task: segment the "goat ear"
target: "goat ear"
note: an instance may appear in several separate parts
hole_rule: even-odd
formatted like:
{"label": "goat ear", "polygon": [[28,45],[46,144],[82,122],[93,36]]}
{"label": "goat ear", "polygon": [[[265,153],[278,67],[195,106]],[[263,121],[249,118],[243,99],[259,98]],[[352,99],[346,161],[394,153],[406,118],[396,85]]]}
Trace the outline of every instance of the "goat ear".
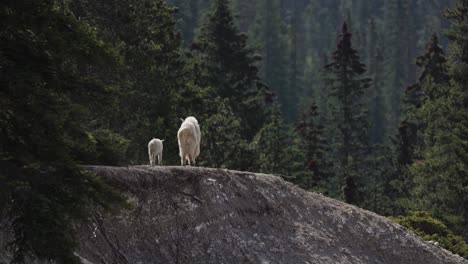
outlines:
{"label": "goat ear", "polygon": [[180,118],[181,121],[184,122],[184,119]]}

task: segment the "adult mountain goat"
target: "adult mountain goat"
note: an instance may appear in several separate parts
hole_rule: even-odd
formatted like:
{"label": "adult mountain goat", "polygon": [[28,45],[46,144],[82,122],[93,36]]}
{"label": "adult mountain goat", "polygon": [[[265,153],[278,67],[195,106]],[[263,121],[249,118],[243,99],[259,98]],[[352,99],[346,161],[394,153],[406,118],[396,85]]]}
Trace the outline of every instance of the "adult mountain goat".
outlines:
{"label": "adult mountain goat", "polygon": [[188,161],[188,165],[196,165],[196,159],[200,153],[200,147],[201,135],[200,128],[198,122],[196,118],[191,115],[184,120],[180,119],[183,121],[177,135],[178,137],[179,150],[179,154],[181,159],[181,166],[185,165],[185,161]]}
{"label": "adult mountain goat", "polygon": [[158,164],[161,165],[162,163],[163,142],[165,140],[163,140],[153,138],[148,144],[148,151],[150,163],[151,166],[154,166],[156,163],[156,156],[158,159]]}

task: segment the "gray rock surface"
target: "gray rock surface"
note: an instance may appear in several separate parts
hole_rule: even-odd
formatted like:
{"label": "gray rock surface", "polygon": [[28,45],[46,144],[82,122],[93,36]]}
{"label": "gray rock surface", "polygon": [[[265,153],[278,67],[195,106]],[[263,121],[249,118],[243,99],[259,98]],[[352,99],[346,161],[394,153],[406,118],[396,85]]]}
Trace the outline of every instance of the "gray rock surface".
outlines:
{"label": "gray rock surface", "polygon": [[147,166],[117,167],[89,166],[89,170],[101,176],[112,185],[125,192],[132,204],[132,208],[114,216],[103,215],[97,211],[92,222],[80,228],[79,237],[81,246],[77,254],[88,263],[178,263],[217,263],[257,263],[261,264],[274,263],[308,264],[321,263],[402,263],[415,264],[468,263],[468,261],[441,248],[423,241],[410,231],[376,214],[315,193],[307,192],[280,178],[271,175],[216,169],[181,167],[151,167]]}

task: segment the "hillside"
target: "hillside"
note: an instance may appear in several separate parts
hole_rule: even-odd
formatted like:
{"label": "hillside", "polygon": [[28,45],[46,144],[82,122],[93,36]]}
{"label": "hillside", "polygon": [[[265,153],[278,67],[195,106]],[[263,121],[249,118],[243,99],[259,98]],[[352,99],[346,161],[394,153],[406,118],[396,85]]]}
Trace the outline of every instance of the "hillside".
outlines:
{"label": "hillside", "polygon": [[93,171],[127,193],[133,205],[133,209],[115,217],[102,217],[97,214],[94,225],[87,226],[82,230],[80,255],[92,263],[415,263],[468,263],[462,259],[436,246],[425,243],[411,232],[378,215],[315,193],[307,192],[280,178],[271,175],[203,168],[159,167],[138,166],[125,168],[111,167],[88,167]]}
{"label": "hillside", "polygon": [[114,186],[124,191],[133,205],[131,209],[111,218],[96,211],[93,221],[80,229],[80,248],[78,254],[85,263],[414,263],[434,264],[445,263],[468,263],[460,257],[452,254],[441,248],[424,242],[411,232],[381,216],[315,193],[307,192],[276,176],[218,169],[179,167],[152,167],[147,166],[117,167],[89,166],[89,170],[101,176]]}

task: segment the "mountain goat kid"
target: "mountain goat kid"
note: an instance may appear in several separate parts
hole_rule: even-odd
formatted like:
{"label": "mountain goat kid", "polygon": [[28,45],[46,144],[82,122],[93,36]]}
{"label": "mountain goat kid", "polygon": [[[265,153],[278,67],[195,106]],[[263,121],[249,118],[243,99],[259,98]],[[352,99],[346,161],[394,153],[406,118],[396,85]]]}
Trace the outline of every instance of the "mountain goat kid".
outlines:
{"label": "mountain goat kid", "polygon": [[153,138],[148,144],[148,153],[151,167],[152,165],[153,167],[156,163],[156,156],[158,159],[158,165],[161,165],[162,163],[163,143],[164,140],[157,139]]}
{"label": "mountain goat kid", "polygon": [[187,159],[189,165],[195,166],[196,162],[196,158],[200,155],[200,147],[201,135],[200,128],[198,122],[196,118],[191,116],[184,119],[186,120],[180,119],[183,121],[177,135],[178,137],[179,150],[179,154],[181,159],[181,166],[184,166]]}

